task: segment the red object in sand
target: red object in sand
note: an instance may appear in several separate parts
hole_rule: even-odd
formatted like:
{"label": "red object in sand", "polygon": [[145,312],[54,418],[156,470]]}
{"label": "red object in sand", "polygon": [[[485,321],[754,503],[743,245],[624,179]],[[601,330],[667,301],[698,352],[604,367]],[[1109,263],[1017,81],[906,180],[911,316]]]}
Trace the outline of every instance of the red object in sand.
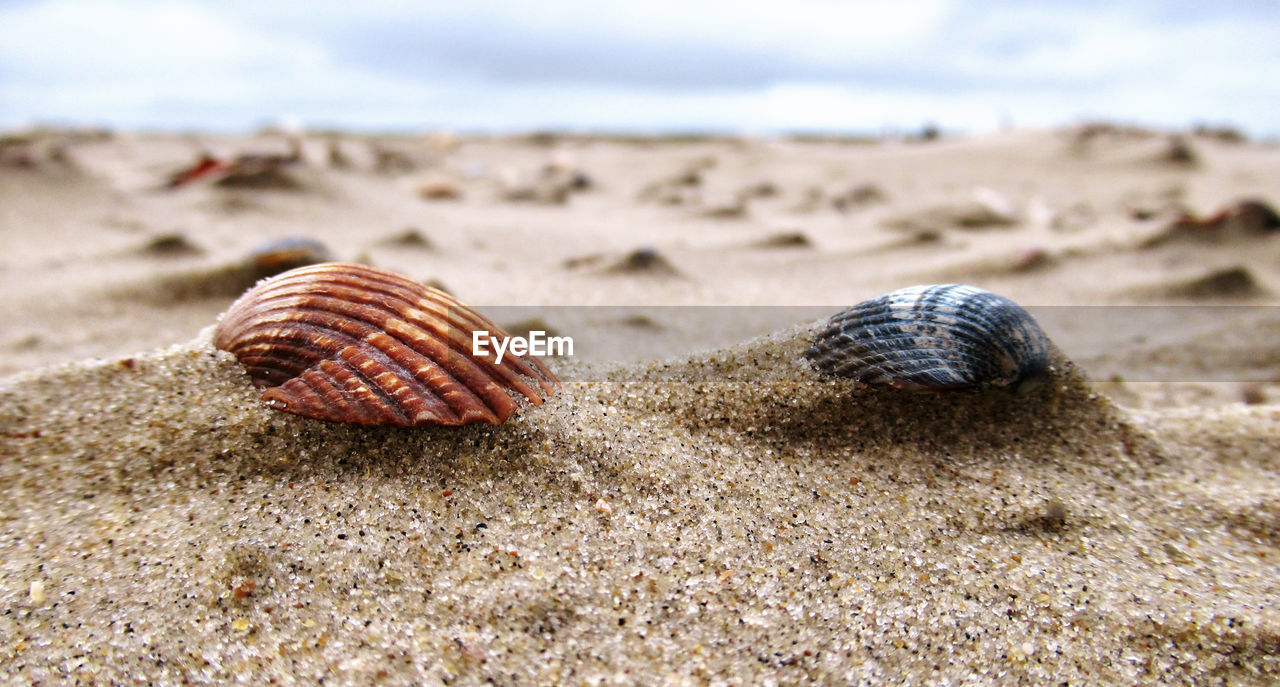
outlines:
{"label": "red object in sand", "polygon": [[192,165],[176,172],[171,176],[168,182],[168,188],[175,188],[229,169],[226,164],[214,156],[204,154]]}

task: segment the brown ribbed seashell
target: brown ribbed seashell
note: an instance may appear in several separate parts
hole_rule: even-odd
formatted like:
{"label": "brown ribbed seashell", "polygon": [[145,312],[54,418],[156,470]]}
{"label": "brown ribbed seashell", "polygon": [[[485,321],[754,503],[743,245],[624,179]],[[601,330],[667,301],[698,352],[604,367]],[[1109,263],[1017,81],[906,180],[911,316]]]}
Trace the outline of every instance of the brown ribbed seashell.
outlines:
{"label": "brown ribbed seashell", "polygon": [[560,384],[539,359],[529,356],[504,355],[499,365],[491,352],[485,357],[472,355],[472,332],[482,330],[497,338],[507,336],[501,328],[445,293],[385,270],[349,263],[324,263],[298,268],[263,281],[241,296],[220,318],[214,337],[215,346],[237,355],[270,407],[314,419],[371,425],[400,425],[502,423],[518,408],[520,396],[539,406]]}

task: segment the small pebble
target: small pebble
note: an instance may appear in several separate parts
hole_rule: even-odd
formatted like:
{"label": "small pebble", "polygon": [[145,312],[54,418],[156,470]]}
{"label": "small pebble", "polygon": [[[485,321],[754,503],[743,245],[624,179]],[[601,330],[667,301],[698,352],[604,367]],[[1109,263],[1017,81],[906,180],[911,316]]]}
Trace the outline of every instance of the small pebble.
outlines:
{"label": "small pebble", "polygon": [[1248,384],[1241,387],[1240,392],[1242,402],[1249,405],[1257,405],[1267,403],[1267,396],[1265,391],[1261,385],[1255,384]]}

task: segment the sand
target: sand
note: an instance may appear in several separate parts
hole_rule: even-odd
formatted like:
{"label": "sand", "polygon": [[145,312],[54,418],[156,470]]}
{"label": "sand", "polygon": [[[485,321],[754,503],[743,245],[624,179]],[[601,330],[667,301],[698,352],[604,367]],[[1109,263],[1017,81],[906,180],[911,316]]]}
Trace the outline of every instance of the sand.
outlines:
{"label": "sand", "polygon": [[[1280,670],[1280,489],[1276,276],[1280,236],[1243,234],[1148,243],[1186,210],[1206,216],[1242,197],[1279,198],[1280,153],[1264,145],[1189,138],[1196,163],[1168,162],[1164,137],[1041,131],[915,144],[826,141],[384,138],[340,137],[348,167],[330,166],[327,137],[310,136],[289,188],[159,187],[200,152],[287,151],[279,138],[88,137],[53,131],[35,142],[39,156],[56,140],[67,152],[32,167],[0,167],[0,283],[5,289],[0,395],[0,674],[15,682],[594,684],[989,684],[1274,683]],[[247,259],[258,244],[288,236],[322,240],[339,259],[361,259],[442,285],[503,324],[536,318],[579,340],[575,357],[549,360],[566,384],[553,401],[497,427],[403,429],[342,427],[267,410],[236,361],[210,344],[215,318],[256,275]],[[943,394],[907,394],[822,378],[800,357],[822,315],[896,287],[951,279],[982,285],[1031,307],[1058,345],[1052,382],[1022,397],[1001,389]],[[510,196],[510,188],[538,184],[545,164],[589,174],[589,189]],[[1254,288],[1199,288],[1187,284],[1239,268]],[[420,186],[456,183],[459,197],[423,199]],[[379,172],[377,149],[400,151],[394,170]],[[150,244],[178,233],[180,251]]]}

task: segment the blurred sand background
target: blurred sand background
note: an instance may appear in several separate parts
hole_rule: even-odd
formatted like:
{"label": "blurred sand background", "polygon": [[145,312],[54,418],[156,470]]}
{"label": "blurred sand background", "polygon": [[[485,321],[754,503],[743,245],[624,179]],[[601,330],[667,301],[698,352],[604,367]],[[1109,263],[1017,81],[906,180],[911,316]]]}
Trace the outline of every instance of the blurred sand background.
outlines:
{"label": "blurred sand background", "polygon": [[[1280,529],[1280,347],[1280,232],[1237,208],[1280,200],[1280,149],[1215,130],[1174,135],[1119,126],[905,140],[392,136],[266,131],[254,136],[159,135],[50,130],[8,137],[0,151],[0,444],[0,670],[13,680],[251,681],[750,684],[887,680],[1115,684],[1158,679],[1269,684],[1280,670]],[[211,348],[207,326],[280,256],[261,248],[282,240],[317,241],[332,259],[363,261],[439,285],[504,325],[548,327],[577,339],[574,359],[549,361],[567,383],[553,402],[498,428],[395,430],[337,427],[266,410],[233,359]],[[934,396],[890,393],[819,379],[798,357],[815,319],[904,285],[952,281],[981,285],[1033,309],[1063,352],[1054,384],[1026,399],[995,391]],[[240,168],[170,187],[168,181],[205,153]]]}

